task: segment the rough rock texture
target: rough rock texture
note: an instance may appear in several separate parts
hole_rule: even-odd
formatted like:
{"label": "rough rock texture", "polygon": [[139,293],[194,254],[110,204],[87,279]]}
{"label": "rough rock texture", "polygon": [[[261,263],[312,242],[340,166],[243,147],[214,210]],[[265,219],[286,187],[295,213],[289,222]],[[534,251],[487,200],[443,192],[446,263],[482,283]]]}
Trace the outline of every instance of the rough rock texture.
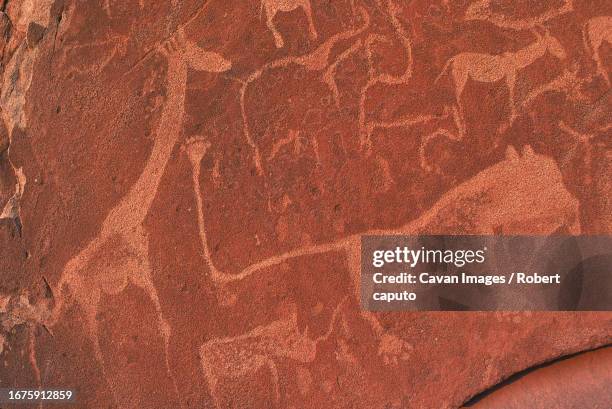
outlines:
{"label": "rough rock texture", "polygon": [[364,313],[358,299],[359,234],[373,230],[412,233],[561,234],[609,234],[612,230],[611,139],[612,3],[608,0],[208,0],[102,0],[0,0],[1,96],[0,159],[0,387],[19,386],[76,387],[79,408],[455,408],[514,373],[545,361],[612,343],[612,313]]}

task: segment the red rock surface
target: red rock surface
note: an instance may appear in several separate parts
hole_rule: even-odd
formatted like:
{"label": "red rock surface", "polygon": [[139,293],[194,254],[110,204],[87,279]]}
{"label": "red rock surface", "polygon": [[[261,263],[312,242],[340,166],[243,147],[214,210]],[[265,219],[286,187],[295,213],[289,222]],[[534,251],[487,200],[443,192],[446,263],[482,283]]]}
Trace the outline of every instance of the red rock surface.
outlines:
{"label": "red rock surface", "polygon": [[608,234],[612,231],[611,134],[612,3],[606,0],[412,0],[374,0],[150,1],[0,0],[1,97],[0,152],[0,253],[0,387],[76,387],[79,408],[455,408],[514,373],[561,356],[606,345],[612,341],[611,313],[364,313],[357,300],[359,235],[371,230],[413,233],[554,234]]}
{"label": "red rock surface", "polygon": [[535,409],[560,408],[607,408],[612,400],[612,348],[607,348],[584,353],[574,357],[570,357],[518,376],[512,381],[483,397],[468,407],[473,408],[497,409],[531,408]]}

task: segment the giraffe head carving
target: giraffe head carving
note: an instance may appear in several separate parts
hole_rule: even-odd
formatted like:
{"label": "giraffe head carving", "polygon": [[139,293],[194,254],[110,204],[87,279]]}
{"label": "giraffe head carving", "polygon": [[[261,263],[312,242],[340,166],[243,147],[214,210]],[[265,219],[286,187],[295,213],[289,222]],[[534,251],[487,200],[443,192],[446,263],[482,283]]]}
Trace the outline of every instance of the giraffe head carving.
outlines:
{"label": "giraffe head carving", "polygon": [[201,48],[194,42],[187,38],[183,28],[179,28],[173,36],[164,43],[161,49],[162,53],[168,57],[172,55],[180,55],[179,58],[184,60],[188,66],[198,71],[218,73],[227,71],[231,69],[233,63],[216,52],[206,51]]}
{"label": "giraffe head carving", "polygon": [[232,65],[231,61],[230,61],[219,54],[215,52],[205,51],[195,44],[195,43],[188,40],[185,44],[184,54],[187,62],[190,67],[198,71],[213,72],[218,73],[227,71],[231,69]]}

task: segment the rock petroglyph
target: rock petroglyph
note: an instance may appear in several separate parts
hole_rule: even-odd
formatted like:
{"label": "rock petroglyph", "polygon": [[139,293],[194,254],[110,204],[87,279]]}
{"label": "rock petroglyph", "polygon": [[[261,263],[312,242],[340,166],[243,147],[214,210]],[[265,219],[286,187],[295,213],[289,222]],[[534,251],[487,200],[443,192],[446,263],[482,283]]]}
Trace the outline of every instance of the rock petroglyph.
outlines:
{"label": "rock petroglyph", "polygon": [[508,126],[517,118],[515,91],[518,75],[521,70],[529,66],[548,52],[561,61],[565,60],[567,55],[564,48],[558,40],[547,31],[542,34],[535,30],[533,30],[536,40],[528,46],[515,52],[507,52],[499,55],[465,52],[457,55],[448,60],[437,79],[436,84],[445,74],[450,72],[454,84],[456,101],[462,111],[461,97],[469,79],[485,83],[493,83],[504,79],[509,92],[510,116]]}
{"label": "rock petroglyph", "polygon": [[341,302],[333,312],[327,331],[319,337],[311,339],[306,328],[302,334],[297,325],[297,311],[291,311],[284,317],[267,325],[257,327],[247,333],[238,336],[212,340],[202,345],[199,352],[202,361],[202,365],[212,396],[216,401],[217,407],[223,407],[217,398],[217,390],[222,377],[238,378],[246,376],[252,376],[262,367],[268,367],[272,381],[274,396],[274,400],[277,404],[281,402],[281,395],[278,369],[274,358],[283,358],[306,364],[314,361],[317,351],[317,345],[329,338],[341,313],[343,302]]}
{"label": "rock petroglyph", "polygon": [[[366,231],[331,242],[306,246],[256,262],[235,273],[221,271],[215,266],[209,245],[207,234],[200,179],[200,162],[210,146],[208,142],[201,140],[189,143],[188,154],[193,170],[193,182],[197,205],[198,222],[203,256],[207,272],[214,283],[221,286],[233,282],[249,279],[256,274],[265,274],[265,270],[295,258],[335,252],[343,253],[352,279],[353,293],[357,301],[360,296],[360,246],[362,234],[392,235],[399,234],[413,235],[425,232],[452,231],[470,234],[492,234],[501,230],[507,235],[519,231],[519,224],[528,221],[536,231],[550,234],[563,226],[575,234],[580,232],[578,201],[566,189],[559,169],[553,160],[533,152],[532,147],[526,146],[521,157],[512,147],[508,148],[506,159],[475,176],[468,181],[443,195],[434,206],[416,220],[395,228]],[[385,363],[397,363],[399,359],[407,359],[413,347],[404,340],[386,331],[381,325],[374,314],[362,310],[362,315],[378,336],[380,345],[379,350]],[[214,388],[218,377],[212,373],[206,358],[211,352],[202,352],[203,364]],[[247,366],[251,369],[265,364],[264,358],[251,352],[252,363]],[[508,198],[530,197],[532,202],[517,201],[508,203]],[[467,219],[462,218],[467,207],[471,216]],[[271,370],[273,377],[277,377],[275,370]],[[210,344],[202,349],[211,348]]]}
{"label": "rock petroglyph", "polygon": [[609,70],[605,67],[600,54],[600,49],[603,43],[612,44],[612,16],[599,16],[591,19],[585,24],[583,31],[585,46],[588,51],[592,53],[592,57],[596,64],[597,68],[597,73],[603,77],[609,86],[611,86],[609,74]]}
{"label": "rock petroglyph", "polygon": [[276,47],[281,49],[284,45],[284,41],[282,35],[275,26],[274,19],[278,12],[289,12],[300,8],[307,16],[309,35],[312,40],[316,40],[318,36],[314,21],[311,0],[261,0],[261,14],[265,13],[266,22],[267,26],[273,35]]}
{"label": "rock petroglyph", "polygon": [[[181,135],[188,69],[218,73],[231,69],[231,62],[214,52],[204,51],[186,38],[183,31],[179,30],[176,35],[160,46],[159,52],[165,56],[168,62],[166,86],[168,92],[149,158],[139,178],[129,191],[114,208],[110,210],[102,225],[99,233],[81,252],[67,263],[58,285],[60,289],[67,289],[70,297],[82,308],[88,333],[94,346],[96,360],[105,368],[104,359],[99,343],[99,334],[96,316],[102,294],[119,294],[130,283],[144,290],[154,305],[157,313],[160,332],[164,339],[166,367],[170,375],[171,369],[168,360],[168,349],[172,330],[164,317],[158,293],[154,285],[149,260],[149,248],[148,234],[142,225],[158,192],[160,182],[172,151]],[[107,378],[112,388],[119,387]]]}
{"label": "rock petroglyph", "polygon": [[573,0],[565,0],[562,6],[557,8],[553,8],[538,15],[526,18],[520,18],[506,15],[494,10],[494,0],[478,0],[469,5],[465,13],[465,20],[470,21],[476,20],[487,21],[501,28],[516,30],[521,30],[532,29],[558,17],[565,15],[574,11]]}
{"label": "rock petroglyph", "polygon": [[[361,242],[363,235],[556,235],[609,234],[612,156],[610,134],[611,6],[608,1],[540,0],[401,1],[397,0],[264,0],[233,2],[199,0],[145,1],[0,0],[0,388],[67,386],[78,390],[77,404],[91,409],[180,407],[231,408],[458,408],[480,393],[530,366],[612,343],[609,313],[486,312],[369,312],[361,308]],[[505,292],[502,296],[525,302],[529,294]]]}
{"label": "rock petroglyph", "polygon": [[365,9],[361,7],[360,11],[361,21],[360,25],[353,29],[341,32],[332,36],[321,44],[313,51],[305,55],[286,57],[268,63],[254,72],[250,74],[246,80],[239,80],[242,84],[240,92],[240,102],[243,124],[243,130],[245,138],[248,144],[253,150],[254,162],[258,175],[262,176],[265,174],[263,161],[260,154],[258,145],[251,134],[246,100],[249,87],[252,83],[261,78],[264,73],[276,69],[287,67],[292,65],[296,65],[310,71],[323,71],[322,81],[327,84],[334,96],[337,104],[339,100],[338,89],[334,79],[334,71],[337,65],[342,59],[346,58],[346,52],[352,49],[354,45],[338,56],[336,60],[330,62],[329,60],[332,49],[339,43],[352,38],[362,33],[369,27],[370,19],[369,15]]}

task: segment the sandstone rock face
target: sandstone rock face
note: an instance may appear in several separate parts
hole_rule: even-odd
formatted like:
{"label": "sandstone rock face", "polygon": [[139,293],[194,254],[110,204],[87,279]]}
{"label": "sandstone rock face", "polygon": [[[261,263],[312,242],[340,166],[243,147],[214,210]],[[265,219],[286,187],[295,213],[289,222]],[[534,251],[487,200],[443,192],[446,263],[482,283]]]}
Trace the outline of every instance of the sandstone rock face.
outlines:
{"label": "sandstone rock face", "polygon": [[0,353],[0,387],[69,387],[78,390],[77,408],[454,408],[524,368],[612,343],[611,313],[364,313],[358,302],[359,235],[369,231],[462,234],[609,234],[612,230],[611,140],[612,3],[606,0],[413,0],[348,0],[152,1],[0,0]]}
{"label": "sandstone rock face", "polygon": [[612,391],[609,386],[612,379],[612,348],[608,347],[566,358],[517,376],[515,380],[481,397],[477,397],[473,403],[466,406],[473,408],[498,408],[509,409],[526,407],[533,408],[572,407],[606,408],[612,400]]}

